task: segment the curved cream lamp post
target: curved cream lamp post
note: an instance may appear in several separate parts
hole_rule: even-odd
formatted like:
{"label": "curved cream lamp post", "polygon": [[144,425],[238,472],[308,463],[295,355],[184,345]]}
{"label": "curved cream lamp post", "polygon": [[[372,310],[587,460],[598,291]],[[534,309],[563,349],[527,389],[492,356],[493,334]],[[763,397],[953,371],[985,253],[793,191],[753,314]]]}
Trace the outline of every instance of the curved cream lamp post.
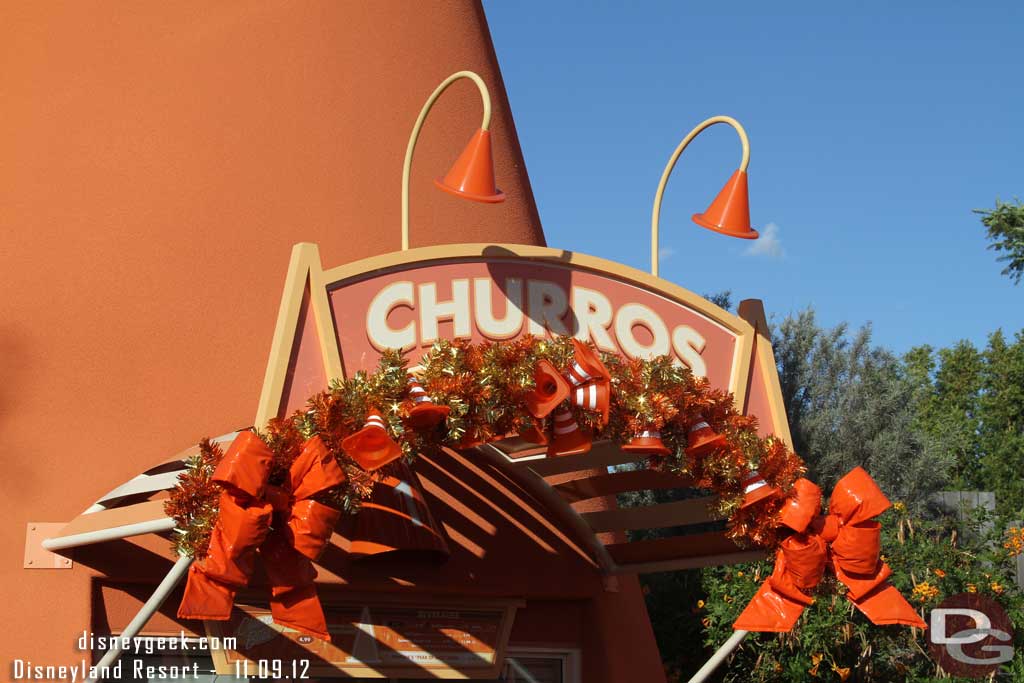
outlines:
{"label": "curved cream lamp post", "polygon": [[474,72],[466,70],[454,73],[442,81],[426,101],[415,123],[408,143],[403,167],[402,188],[402,251],[409,249],[409,186],[414,151],[425,119],[439,97],[450,85],[463,78],[472,80],[479,90],[483,104],[483,116],[481,126],[470,141],[447,175],[442,179],[436,179],[435,183],[439,188],[462,198],[485,203],[496,203],[504,201],[505,195],[495,187],[490,133],[491,103],[489,92],[482,78]]}
{"label": "curved cream lamp post", "polygon": [[[698,135],[711,126],[721,123],[730,125],[738,134],[742,147],[742,156],[740,166],[732,175],[705,212],[692,215],[692,220],[698,225],[723,234],[744,239],[756,239],[759,235],[750,225],[747,174],[750,158],[749,140],[745,130],[736,119],[726,116],[714,116],[703,121],[687,134],[672,154],[662,174],[654,199],[651,222],[651,273],[658,277],[659,267],[659,223],[662,200],[669,177],[683,151]],[[744,630],[736,630],[691,679],[688,683],[702,683],[732,652],[749,633]]]}
{"label": "curved cream lamp post", "polygon": [[683,151],[703,131],[716,124],[723,123],[732,126],[739,136],[742,146],[742,157],[739,169],[735,171],[706,211],[692,216],[692,220],[700,226],[731,236],[746,239],[755,239],[760,235],[750,227],[747,177],[746,173],[750,158],[750,145],[746,132],[737,120],[728,116],[714,116],[703,121],[689,132],[672,154],[663,172],[655,195],[651,223],[651,273],[658,277],[659,267],[659,223],[662,199],[670,175]]}

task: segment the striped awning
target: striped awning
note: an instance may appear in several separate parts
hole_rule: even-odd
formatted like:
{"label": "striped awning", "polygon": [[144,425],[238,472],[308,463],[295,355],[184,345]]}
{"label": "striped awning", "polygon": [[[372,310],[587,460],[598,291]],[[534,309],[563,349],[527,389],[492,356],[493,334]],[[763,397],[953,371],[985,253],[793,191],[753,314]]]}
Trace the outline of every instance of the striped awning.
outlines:
{"label": "striped awning", "polygon": [[[179,475],[185,470],[187,459],[200,453],[196,445],[153,467],[108,492],[60,530],[58,534],[44,541],[43,546],[47,549],[53,551],[150,533],[170,532],[175,526],[174,520],[164,515],[164,493],[176,485]],[[226,446],[238,435],[238,431],[216,437],[210,441]]]}

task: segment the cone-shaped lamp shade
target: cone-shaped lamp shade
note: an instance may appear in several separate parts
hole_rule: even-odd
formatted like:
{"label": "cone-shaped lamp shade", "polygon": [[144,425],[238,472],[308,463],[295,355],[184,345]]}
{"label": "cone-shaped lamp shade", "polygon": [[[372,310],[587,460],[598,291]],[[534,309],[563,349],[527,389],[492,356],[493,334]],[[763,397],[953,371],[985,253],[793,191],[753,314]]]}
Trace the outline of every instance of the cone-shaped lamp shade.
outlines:
{"label": "cone-shaped lamp shade", "polygon": [[730,236],[747,239],[758,239],[758,232],[752,229],[750,225],[747,174],[741,170],[736,170],[706,211],[701,214],[694,214],[692,220],[698,225]]}
{"label": "cone-shaped lamp shade", "polygon": [[459,197],[485,203],[496,203],[504,201],[506,195],[495,187],[492,151],[489,131],[480,129],[473,137],[444,179],[436,179],[435,184],[440,188]]}

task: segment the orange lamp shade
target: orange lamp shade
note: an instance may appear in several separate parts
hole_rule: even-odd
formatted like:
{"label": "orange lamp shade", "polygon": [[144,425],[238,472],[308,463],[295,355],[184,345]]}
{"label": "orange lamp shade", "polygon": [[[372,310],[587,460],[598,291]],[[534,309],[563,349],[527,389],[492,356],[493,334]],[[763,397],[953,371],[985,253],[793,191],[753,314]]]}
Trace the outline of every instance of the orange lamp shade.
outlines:
{"label": "orange lamp shade", "polygon": [[506,195],[495,187],[493,160],[489,130],[480,129],[473,137],[446,176],[442,179],[436,179],[435,183],[439,188],[457,196],[474,201],[489,203],[496,203],[504,201]]}
{"label": "orange lamp shade", "polygon": [[747,175],[745,171],[736,170],[705,212],[693,215],[692,220],[697,224],[708,229],[731,236],[746,239],[756,239],[760,235],[750,225]]}

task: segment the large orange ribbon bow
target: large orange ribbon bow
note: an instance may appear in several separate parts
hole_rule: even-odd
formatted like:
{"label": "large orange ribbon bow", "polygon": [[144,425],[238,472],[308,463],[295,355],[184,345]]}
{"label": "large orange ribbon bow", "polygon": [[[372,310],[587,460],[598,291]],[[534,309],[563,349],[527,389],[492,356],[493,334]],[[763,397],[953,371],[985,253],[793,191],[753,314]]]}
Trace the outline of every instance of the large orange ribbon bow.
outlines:
{"label": "large orange ribbon bow", "polygon": [[926,624],[888,579],[893,572],[880,558],[881,524],[873,519],[890,507],[890,502],[867,472],[858,466],[842,478],[830,498],[828,515],[821,514],[821,489],[810,481],[802,478],[795,483],[793,496],[780,511],[780,522],[796,533],[783,540],[777,553],[774,570],[733,625],[736,630],[782,632],[791,630],[805,607],[814,601],[807,593],[819,583],[829,562],[838,579],[848,588],[847,596],[874,624],[900,624],[924,628]]}
{"label": "large orange ribbon bow", "polygon": [[312,499],[316,494],[343,482],[346,476],[318,436],[308,440],[290,468],[285,482],[280,486],[268,484],[272,453],[253,432],[243,432],[234,441],[215,471],[213,480],[222,486],[217,523],[211,535],[208,556],[192,565],[178,614],[180,618],[228,620],[236,591],[247,586],[254,571],[257,554],[261,557],[272,589],[270,603],[274,622],[329,641],[325,620],[315,587],[316,571],[311,562],[321,554],[341,513]]}

